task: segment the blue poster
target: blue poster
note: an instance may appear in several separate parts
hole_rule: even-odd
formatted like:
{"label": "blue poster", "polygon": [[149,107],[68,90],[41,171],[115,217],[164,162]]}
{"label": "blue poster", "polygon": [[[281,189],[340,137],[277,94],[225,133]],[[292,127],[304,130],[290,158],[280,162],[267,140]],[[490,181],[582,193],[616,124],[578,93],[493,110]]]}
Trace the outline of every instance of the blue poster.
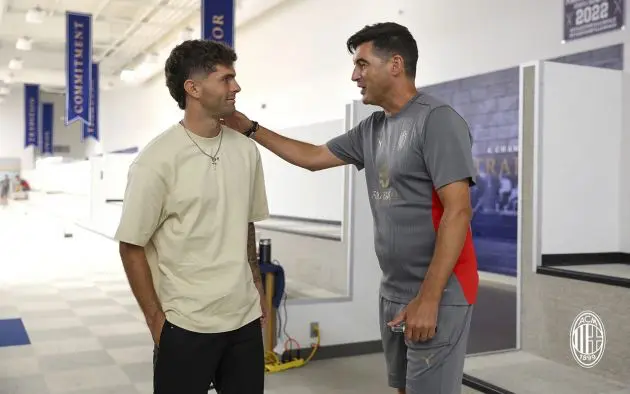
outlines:
{"label": "blue poster", "polygon": [[39,118],[40,85],[26,84],[24,86],[25,134],[25,147],[33,146],[38,148]]}
{"label": "blue poster", "polygon": [[67,32],[66,41],[66,103],[65,124],[68,125],[78,120],[86,124],[91,124],[92,120],[89,113],[92,65],[92,16],[89,14],[67,12],[66,17],[66,28]]}
{"label": "blue poster", "polygon": [[54,108],[53,103],[42,103],[42,155],[53,154],[53,140],[54,118]]}
{"label": "blue poster", "polygon": [[519,68],[511,68],[490,73],[424,87],[423,91],[434,95],[451,105],[462,115],[469,125],[473,138],[473,159],[477,171],[476,186],[471,189],[471,201],[473,209],[473,216],[471,226],[479,270],[516,277],[517,269],[517,237],[519,182],[518,166],[519,158],[518,146],[519,136]]}
{"label": "blue poster", "polygon": [[234,46],[234,0],[202,0],[201,25],[202,35],[203,39],[220,42],[232,47]]}
{"label": "blue poster", "polygon": [[89,110],[90,114],[90,118],[92,121],[91,125],[84,123],[82,127],[82,139],[85,140],[90,137],[91,137],[98,141],[99,137],[99,132],[98,128],[99,124],[99,65],[96,63],[92,63],[92,79],[91,84],[90,105]]}
{"label": "blue poster", "polygon": [[625,23],[625,0],[564,0],[564,41],[568,41],[622,29]]}

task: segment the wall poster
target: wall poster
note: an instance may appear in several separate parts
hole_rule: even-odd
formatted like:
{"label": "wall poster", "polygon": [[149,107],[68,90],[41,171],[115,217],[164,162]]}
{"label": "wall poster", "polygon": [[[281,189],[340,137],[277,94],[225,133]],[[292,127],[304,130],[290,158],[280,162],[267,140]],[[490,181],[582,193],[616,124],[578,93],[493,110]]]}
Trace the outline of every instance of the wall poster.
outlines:
{"label": "wall poster", "polygon": [[564,6],[563,14],[564,22],[564,33],[563,42],[587,37],[624,28],[625,18],[625,0],[564,0]]}

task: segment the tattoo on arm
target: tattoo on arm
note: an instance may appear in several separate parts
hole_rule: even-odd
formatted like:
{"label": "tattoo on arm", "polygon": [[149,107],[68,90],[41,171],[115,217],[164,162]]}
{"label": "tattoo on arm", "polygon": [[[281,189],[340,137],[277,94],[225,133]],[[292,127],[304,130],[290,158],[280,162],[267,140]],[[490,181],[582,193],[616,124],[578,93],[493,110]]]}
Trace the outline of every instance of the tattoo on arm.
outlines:
{"label": "tattoo on arm", "polygon": [[257,256],[257,251],[255,239],[255,227],[253,223],[248,223],[248,232],[247,251],[249,264],[252,272],[253,278],[255,283],[259,282],[262,283],[262,279]]}

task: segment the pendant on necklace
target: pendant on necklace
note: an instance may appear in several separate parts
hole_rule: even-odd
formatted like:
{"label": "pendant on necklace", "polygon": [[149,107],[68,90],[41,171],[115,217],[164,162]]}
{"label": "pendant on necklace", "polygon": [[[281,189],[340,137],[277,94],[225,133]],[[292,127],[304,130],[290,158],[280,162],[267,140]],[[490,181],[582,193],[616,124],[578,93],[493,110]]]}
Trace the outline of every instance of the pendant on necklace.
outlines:
{"label": "pendant on necklace", "polygon": [[217,158],[213,157],[211,157],[211,161],[212,161],[213,168],[216,168],[217,162],[219,160],[218,156]]}

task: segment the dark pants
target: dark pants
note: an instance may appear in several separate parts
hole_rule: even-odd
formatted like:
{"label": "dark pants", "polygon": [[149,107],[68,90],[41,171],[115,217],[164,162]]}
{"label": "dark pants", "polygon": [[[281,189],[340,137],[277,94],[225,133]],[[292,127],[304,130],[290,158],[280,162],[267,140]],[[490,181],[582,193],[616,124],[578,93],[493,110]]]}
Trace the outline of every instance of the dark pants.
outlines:
{"label": "dark pants", "polygon": [[219,394],[264,394],[264,349],[260,319],[256,320],[237,330],[223,333],[209,334],[195,333],[176,326],[166,321],[161,335],[159,349],[154,349],[154,394],[207,394],[211,384]]}

